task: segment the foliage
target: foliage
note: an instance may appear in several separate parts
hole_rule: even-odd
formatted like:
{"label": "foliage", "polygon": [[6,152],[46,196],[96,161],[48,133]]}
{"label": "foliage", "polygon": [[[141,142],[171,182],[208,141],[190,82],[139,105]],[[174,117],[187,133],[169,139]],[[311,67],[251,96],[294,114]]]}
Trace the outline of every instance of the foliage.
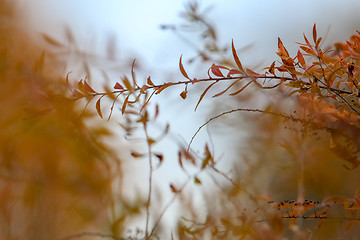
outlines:
{"label": "foliage", "polygon": [[[215,28],[208,22],[196,3],[189,4],[185,17],[193,24],[204,26],[205,49],[197,52],[203,62],[212,61],[212,55],[221,54],[220,60],[209,67],[206,78],[191,77],[181,55],[179,61],[179,70],[184,79],[179,81],[158,83],[149,77],[140,82],[135,75],[135,61],[133,61],[129,76],[124,76],[110,88],[106,85],[101,92],[86,78],[71,85],[69,75],[55,86],[48,78],[53,76],[54,67],[44,67],[44,54],[40,61],[22,60],[23,53],[2,51],[1,59],[8,64],[1,71],[3,113],[2,117],[1,160],[4,170],[1,187],[3,197],[2,218],[8,224],[0,232],[9,240],[27,234],[27,229],[16,236],[11,229],[21,227],[19,216],[43,219],[50,209],[52,218],[45,227],[34,219],[28,227],[36,231],[27,238],[45,239],[62,236],[66,239],[89,237],[120,239],[156,239],[160,236],[166,238],[193,239],[325,239],[350,238],[359,234],[360,187],[358,174],[360,146],[359,138],[360,100],[360,31],[345,43],[336,43],[333,48],[324,48],[314,24],[311,41],[304,33],[304,43],[298,43],[299,50],[292,57],[279,37],[277,54],[279,59],[261,71],[245,67],[233,41],[230,48],[232,63],[224,57],[225,48],[218,47]],[[195,110],[199,108],[207,95],[220,99],[229,95],[239,107],[214,116],[197,129],[187,146],[179,145],[177,161],[187,179],[181,184],[172,182],[168,184],[171,197],[164,202],[157,202],[154,181],[155,171],[166,161],[164,151],[159,153],[155,146],[170,132],[168,125],[155,134],[149,130],[160,114],[159,105],[151,106],[154,96],[166,93],[167,89],[182,85],[179,100],[188,101],[188,92],[206,84],[195,105]],[[87,110],[93,101],[94,111],[102,119],[118,121],[129,137],[135,129],[142,130],[145,149],[130,149],[130,156],[135,159],[146,158],[148,162],[148,177],[146,198],[135,202],[127,202],[114,186],[122,173],[120,166],[123,160],[119,160],[111,149],[106,148],[102,136],[109,133],[105,127],[97,129],[85,121],[91,119],[93,111]],[[248,138],[240,140],[242,147],[236,154],[238,161],[229,163],[231,171],[227,171],[215,154],[216,146],[206,142],[201,155],[190,146],[200,130],[212,122],[242,112],[242,125],[251,130]],[[263,109],[242,107],[237,97],[246,95],[249,91],[264,95],[268,100],[275,98],[275,104],[265,104]],[[181,207],[176,229],[165,231],[167,227],[163,220],[165,214],[176,201]],[[204,192],[202,207],[195,205],[188,189],[191,184],[205,188],[212,181],[216,187]],[[140,216],[145,224],[132,233],[127,232],[127,224]],[[65,46],[45,34],[43,39],[53,47],[60,48]],[[82,113],[78,113],[76,107],[82,98],[86,102]],[[20,210],[10,205],[14,199],[22,203]],[[112,116],[118,105],[122,117]],[[176,32],[175,26],[163,26]],[[291,109],[285,105],[292,101]],[[232,132],[240,131],[235,126]],[[65,91],[70,88],[71,96]],[[19,111],[24,105],[26,111]],[[83,222],[76,219],[83,216]],[[25,56],[34,56],[32,52]]]}

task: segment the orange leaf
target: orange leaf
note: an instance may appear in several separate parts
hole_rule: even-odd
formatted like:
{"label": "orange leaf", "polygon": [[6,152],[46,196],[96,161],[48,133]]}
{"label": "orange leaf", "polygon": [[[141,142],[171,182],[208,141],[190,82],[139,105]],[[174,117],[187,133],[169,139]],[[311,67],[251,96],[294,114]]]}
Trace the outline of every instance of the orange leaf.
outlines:
{"label": "orange leaf", "polygon": [[241,71],[244,72],[244,70],[240,61],[236,52],[233,41],[232,42],[232,51],[234,59],[236,63],[236,64]]}
{"label": "orange leaf", "polygon": [[307,53],[311,55],[316,55],[313,49],[311,48],[306,47],[304,46],[300,46],[301,49]]}
{"label": "orange leaf", "polygon": [[303,35],[307,45],[308,45],[310,49],[314,50],[312,46],[307,38],[305,34]]}
{"label": "orange leaf", "polygon": [[164,84],[163,85],[163,86],[156,88],[155,87],[156,92],[155,93],[156,95],[160,93],[167,88],[172,85],[174,84],[172,83],[166,83]]}
{"label": "orange leaf", "polygon": [[151,86],[154,86],[154,83],[151,81],[150,76],[147,78],[147,84]]}
{"label": "orange leaf", "polygon": [[360,208],[360,200],[358,198],[354,197],[354,200],[358,208]]}
{"label": "orange leaf", "polygon": [[186,99],[187,96],[187,92],[189,91],[185,90],[179,95],[184,99]]}
{"label": "orange leaf", "polygon": [[126,107],[128,102],[128,100],[130,96],[130,94],[125,98],[122,108],[122,114],[126,113],[125,112]]}
{"label": "orange leaf", "polygon": [[184,169],[182,159],[182,155],[180,151],[178,153],[178,161],[181,168]]}
{"label": "orange leaf", "polygon": [[269,69],[269,72],[274,75],[275,75],[274,68],[275,64],[275,60],[271,65]]}
{"label": "orange leaf", "polygon": [[284,46],[280,38],[278,38],[278,52],[281,58],[283,56],[289,57],[289,53],[288,52]]}
{"label": "orange leaf", "polygon": [[195,177],[194,178],[194,183],[197,184],[201,184],[201,180],[199,178]]}
{"label": "orange leaf", "polygon": [[63,47],[65,46],[53,38],[46,34],[42,34],[43,38],[50,44],[57,47]]}
{"label": "orange leaf", "polygon": [[132,153],[131,151],[131,156],[135,158],[138,158],[143,156],[144,155],[137,152],[133,151]]}
{"label": "orange leaf", "polygon": [[190,80],[190,79],[187,74],[183,66],[182,61],[182,55],[181,55],[179,63],[179,67],[181,72],[184,77]]}
{"label": "orange leaf", "polygon": [[297,55],[298,60],[301,66],[306,69],[306,64],[303,56],[301,52],[299,51],[301,50],[298,50]]}
{"label": "orange leaf", "polygon": [[127,77],[125,76],[124,75],[123,79],[122,79],[125,86],[127,90],[133,89],[132,88],[132,87]]}
{"label": "orange leaf", "polygon": [[198,101],[196,105],[195,110],[195,112],[197,108],[200,103],[207,92],[215,83],[216,83],[218,82],[214,82],[208,86],[201,95],[199,100]]}
{"label": "orange leaf", "polygon": [[139,87],[136,82],[136,79],[134,71],[135,63],[136,59],[133,60],[131,71],[132,77],[132,78],[134,85],[135,86]]}
{"label": "orange leaf", "polygon": [[96,105],[96,109],[98,113],[98,114],[102,119],[103,117],[101,111],[100,102],[102,97],[101,97],[97,100]]}
{"label": "orange leaf", "polygon": [[174,193],[178,193],[179,192],[178,188],[177,190],[173,184],[170,184],[171,191]]}

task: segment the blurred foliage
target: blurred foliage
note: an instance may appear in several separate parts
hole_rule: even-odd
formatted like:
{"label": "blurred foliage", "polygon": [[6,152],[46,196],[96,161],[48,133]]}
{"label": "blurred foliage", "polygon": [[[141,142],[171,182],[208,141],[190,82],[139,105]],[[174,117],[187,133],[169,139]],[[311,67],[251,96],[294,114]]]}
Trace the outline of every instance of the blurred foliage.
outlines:
{"label": "blurred foliage", "polygon": [[[333,48],[324,48],[314,25],[310,42],[305,34],[296,56],[291,56],[282,41],[278,39],[278,60],[261,71],[244,67],[234,41],[229,48],[219,46],[216,29],[196,2],[190,3],[182,15],[188,23],[187,27],[199,27],[203,48],[194,48],[203,64],[213,61],[205,78],[191,77],[181,55],[179,62],[179,70],[184,80],[157,83],[150,76],[140,81],[135,75],[135,60],[128,76],[124,75],[112,88],[106,85],[99,92],[86,77],[72,84],[68,75],[62,78],[61,62],[50,47],[65,48],[62,44],[48,35],[42,35],[49,49],[37,45],[25,30],[10,2],[3,0],[0,59],[1,77],[0,153],[1,237],[5,239],[73,239],[77,238],[142,239],[308,239],[351,239],[359,235],[360,207],[359,165],[360,65],[360,31],[345,43],[336,43]],[[205,85],[194,108],[199,108],[207,95],[220,99],[228,95],[236,104],[234,108],[214,116],[201,126],[186,147],[180,143],[176,154],[178,167],[187,176],[183,182],[172,181],[168,183],[170,198],[164,200],[159,197],[153,178],[164,162],[166,149],[159,149],[155,147],[169,132],[169,124],[156,131],[150,130],[160,114],[159,106],[149,104],[154,96],[166,93],[167,88],[182,86],[178,101],[187,101],[188,92]],[[142,149],[129,148],[131,159],[146,159],[148,171],[145,198],[139,197],[130,202],[123,193],[121,161],[107,143],[113,132],[102,119],[115,119],[127,134],[124,140],[136,139],[144,144]],[[237,147],[232,149],[234,161],[220,159],[214,154],[217,147],[211,142],[205,143],[202,152],[192,149],[191,144],[200,131],[216,120],[223,124],[220,129],[231,128],[232,135],[241,136],[240,132],[247,130],[249,135],[238,139]],[[177,226],[173,229],[162,219],[173,204],[178,207],[174,216]],[[229,127],[223,117],[242,113]],[[259,99],[264,99],[259,107],[241,107]],[[195,203],[195,195],[192,191],[201,191],[201,204]],[[162,27],[179,33],[176,26],[167,25]],[[133,232],[130,226],[133,222],[138,228]],[[192,184],[200,188],[187,191]],[[117,109],[122,117],[112,116]],[[112,49],[113,40],[106,49]]]}
{"label": "blurred foliage", "polygon": [[92,112],[85,112],[81,118],[75,103],[67,98],[68,90],[61,67],[62,63],[53,56],[47,53],[43,46],[39,45],[26,30],[26,23],[12,1],[2,0],[0,14],[1,19],[0,44],[0,104],[1,108],[0,121],[0,190],[1,194],[0,215],[0,239],[56,239],[82,229],[100,230],[105,228],[112,202],[112,186],[114,175],[121,176],[120,161],[111,149],[104,142],[109,132],[105,124],[99,123],[93,127],[89,127],[84,122],[94,118]]}

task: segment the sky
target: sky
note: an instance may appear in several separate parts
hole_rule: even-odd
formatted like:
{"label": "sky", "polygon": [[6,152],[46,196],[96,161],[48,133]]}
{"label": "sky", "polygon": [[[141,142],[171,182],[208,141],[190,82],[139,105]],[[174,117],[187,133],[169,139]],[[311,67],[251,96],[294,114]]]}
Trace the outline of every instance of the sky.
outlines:
{"label": "sky", "polygon": [[[69,26],[83,49],[101,54],[106,51],[105,45],[109,39],[116,43],[116,58],[122,68],[135,58],[141,67],[144,79],[151,74],[153,81],[160,83],[164,80],[164,75],[177,81],[182,78],[178,70],[178,62],[181,55],[186,59],[192,58],[195,54],[193,49],[170,32],[161,30],[160,24],[181,24],[180,12],[188,1],[169,0],[36,0],[18,0],[19,7],[28,18],[28,23],[37,33],[43,33],[65,42],[64,25]],[[217,27],[221,43],[230,45],[232,38],[238,48],[253,44],[249,50],[237,53],[245,66],[252,66],[258,63],[269,64],[276,58],[277,38],[280,37],[285,45],[290,51],[296,47],[296,42],[303,42],[302,34],[311,35],[312,26],[316,22],[318,29],[318,34],[326,37],[325,44],[330,44],[336,41],[343,41],[360,28],[360,0],[316,0],[225,0],[221,1],[211,0],[198,1],[203,8],[212,6],[207,16]],[[181,100],[178,95],[180,90],[164,94],[157,100],[165,102],[162,106],[163,122],[170,121],[173,127],[173,134],[179,138],[188,141],[200,125],[210,117],[205,103],[194,113],[194,104],[189,101],[173,105]],[[159,182],[173,178],[175,174],[174,162],[170,162],[163,170],[156,174],[160,175]],[[194,145],[200,149],[203,145],[203,140],[208,138],[205,130]],[[219,140],[220,146],[217,152],[221,155],[227,149]],[[167,146],[168,151],[176,151],[176,143]],[[189,67],[191,73],[197,73],[197,69]],[[113,72],[114,67],[103,66]],[[227,136],[219,136],[221,140]]]}

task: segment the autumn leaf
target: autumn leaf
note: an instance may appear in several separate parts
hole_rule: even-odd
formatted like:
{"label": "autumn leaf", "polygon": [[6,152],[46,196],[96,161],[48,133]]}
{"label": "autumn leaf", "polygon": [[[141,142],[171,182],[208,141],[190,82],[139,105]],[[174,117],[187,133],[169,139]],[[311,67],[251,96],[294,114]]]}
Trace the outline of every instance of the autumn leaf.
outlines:
{"label": "autumn leaf", "polygon": [[151,81],[150,76],[147,78],[147,84],[151,86],[154,86],[154,83]]}
{"label": "autumn leaf", "polygon": [[63,47],[65,46],[53,38],[46,34],[42,34],[42,35],[46,42],[47,42],[52,45],[56,47]]}
{"label": "autumn leaf", "polygon": [[214,82],[208,86],[201,95],[196,105],[195,110],[195,112],[197,108],[205,95],[212,86],[218,82]]}
{"label": "autumn leaf", "polygon": [[102,97],[101,97],[97,100],[96,105],[96,109],[98,113],[98,115],[102,118],[103,118],[101,110],[100,103]]}
{"label": "autumn leaf", "polygon": [[181,55],[179,63],[179,67],[181,72],[184,77],[190,80],[190,79],[187,74],[183,66],[182,61],[182,55]]}
{"label": "autumn leaf", "polygon": [[220,77],[224,77],[224,76],[220,70],[220,66],[218,66],[214,64],[213,64],[210,69],[211,69],[211,71],[215,76]]}
{"label": "autumn leaf", "polygon": [[118,89],[123,90],[124,89],[122,85],[120,83],[116,82],[115,86],[114,84],[114,89]]}
{"label": "autumn leaf", "polygon": [[188,91],[187,90],[183,90],[185,91],[181,92],[180,96],[184,99],[186,99]]}
{"label": "autumn leaf", "polygon": [[306,64],[303,56],[301,52],[300,51],[299,49],[297,53],[297,58],[301,66],[305,69],[306,69]]}
{"label": "autumn leaf", "polygon": [[173,193],[179,193],[180,191],[172,184],[170,184],[170,188]]}
{"label": "autumn leaf", "polygon": [[232,52],[235,62],[239,69],[243,72],[245,72],[240,61],[235,49],[233,41],[232,42]]}
{"label": "autumn leaf", "polygon": [[284,46],[280,38],[278,38],[278,53],[280,57],[289,57],[289,53],[288,52]]}
{"label": "autumn leaf", "polygon": [[316,22],[313,26],[313,38],[315,44],[317,41],[317,35],[316,26]]}
{"label": "autumn leaf", "polygon": [[97,92],[93,90],[88,83],[84,80],[83,86],[84,84],[84,89],[88,92],[92,93],[96,93]]}

